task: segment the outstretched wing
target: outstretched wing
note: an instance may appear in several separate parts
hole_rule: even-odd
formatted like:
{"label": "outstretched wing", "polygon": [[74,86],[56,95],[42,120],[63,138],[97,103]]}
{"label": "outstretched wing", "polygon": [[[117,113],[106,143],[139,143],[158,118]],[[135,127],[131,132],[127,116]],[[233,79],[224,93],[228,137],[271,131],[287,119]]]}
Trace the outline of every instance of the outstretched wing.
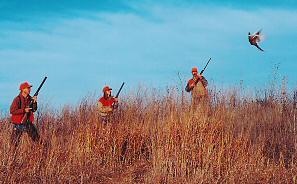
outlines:
{"label": "outstretched wing", "polygon": [[260,31],[254,33],[254,34],[251,35],[253,40],[256,40],[256,42],[262,41],[260,40],[261,38],[261,33],[262,29],[258,30]]}
{"label": "outstretched wing", "polygon": [[260,31],[254,33],[253,35],[260,35],[262,31],[262,29],[258,30]]}
{"label": "outstretched wing", "polygon": [[261,40],[261,36],[259,35],[255,35],[254,39],[255,39],[256,42],[260,42]]}

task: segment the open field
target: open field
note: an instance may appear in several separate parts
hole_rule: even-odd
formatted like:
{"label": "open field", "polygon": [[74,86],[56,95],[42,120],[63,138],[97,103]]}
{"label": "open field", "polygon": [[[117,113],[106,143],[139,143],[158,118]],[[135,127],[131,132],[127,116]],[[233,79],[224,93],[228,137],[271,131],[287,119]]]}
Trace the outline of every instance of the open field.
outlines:
{"label": "open field", "polygon": [[258,98],[251,98],[240,96],[235,91],[225,94],[211,90],[210,104],[202,104],[195,110],[191,109],[189,101],[172,89],[165,95],[144,94],[140,92],[125,98],[111,123],[103,125],[96,114],[96,105],[92,98],[86,98],[76,107],[65,106],[60,112],[44,107],[36,115],[42,140],[41,144],[34,145],[25,133],[22,138],[20,145],[14,154],[10,149],[10,135],[12,127],[6,119],[2,120],[0,132],[0,181],[7,183],[131,183],[275,183],[297,183],[296,122],[296,95],[277,92],[264,95]]}

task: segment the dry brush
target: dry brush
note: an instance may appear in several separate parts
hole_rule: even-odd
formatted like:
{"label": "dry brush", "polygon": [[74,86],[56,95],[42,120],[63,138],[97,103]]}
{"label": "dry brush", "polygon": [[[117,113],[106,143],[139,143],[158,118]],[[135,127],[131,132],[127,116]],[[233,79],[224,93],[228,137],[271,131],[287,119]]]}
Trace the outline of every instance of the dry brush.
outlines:
{"label": "dry brush", "polygon": [[33,144],[27,136],[23,135],[20,145],[14,152],[10,144],[10,135],[12,127],[7,118],[2,119],[0,134],[0,161],[0,181],[7,183],[139,183],[267,183],[271,182],[282,183],[296,183],[297,170],[296,159],[296,96],[285,94],[277,96],[266,96],[261,98],[237,96],[237,91],[223,94],[212,90],[209,103],[200,104],[196,109],[191,108],[190,101],[177,94],[175,90],[171,89],[164,95],[144,95],[140,92],[125,98],[118,110],[107,125],[102,124],[97,112],[95,100],[87,98],[82,100],[76,107],[66,106],[61,110],[41,109],[37,115],[37,125],[41,135],[41,143]]}

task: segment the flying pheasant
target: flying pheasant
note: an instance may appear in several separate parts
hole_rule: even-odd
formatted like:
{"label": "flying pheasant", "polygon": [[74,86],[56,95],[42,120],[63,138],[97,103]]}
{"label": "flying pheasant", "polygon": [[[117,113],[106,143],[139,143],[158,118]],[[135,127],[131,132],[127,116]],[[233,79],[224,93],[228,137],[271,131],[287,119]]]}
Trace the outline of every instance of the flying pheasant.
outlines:
{"label": "flying pheasant", "polygon": [[262,48],[260,48],[258,44],[261,40],[262,39],[261,30],[259,30],[259,31],[251,35],[249,31],[248,36],[248,37],[250,44],[256,46],[259,50],[264,51]]}

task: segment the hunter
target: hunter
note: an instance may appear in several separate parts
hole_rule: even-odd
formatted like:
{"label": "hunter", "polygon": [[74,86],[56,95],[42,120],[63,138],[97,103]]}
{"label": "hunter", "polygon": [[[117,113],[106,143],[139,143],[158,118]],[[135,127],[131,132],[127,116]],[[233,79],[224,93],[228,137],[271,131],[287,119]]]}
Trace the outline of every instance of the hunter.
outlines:
{"label": "hunter", "polygon": [[196,107],[200,102],[205,101],[208,97],[208,91],[207,89],[208,81],[205,79],[206,78],[198,73],[198,69],[199,68],[195,67],[193,69],[192,67],[192,72],[193,78],[188,81],[187,85],[185,90],[188,92],[191,92],[192,98],[192,103],[193,107]]}
{"label": "hunter", "polygon": [[100,98],[98,102],[99,115],[101,116],[102,120],[106,123],[108,119],[113,112],[114,110],[118,108],[118,98],[111,96],[112,90],[113,89],[108,86],[105,86],[103,89],[103,97]]}
{"label": "hunter", "polygon": [[20,94],[16,97],[15,97],[10,107],[11,121],[12,124],[14,125],[11,137],[11,141],[16,147],[18,144],[20,139],[23,132],[26,132],[31,138],[33,142],[38,142],[40,137],[37,129],[33,123],[34,121],[34,113],[37,109],[37,96],[35,96],[31,97],[30,94],[32,85],[28,82],[24,82],[19,86]]}

